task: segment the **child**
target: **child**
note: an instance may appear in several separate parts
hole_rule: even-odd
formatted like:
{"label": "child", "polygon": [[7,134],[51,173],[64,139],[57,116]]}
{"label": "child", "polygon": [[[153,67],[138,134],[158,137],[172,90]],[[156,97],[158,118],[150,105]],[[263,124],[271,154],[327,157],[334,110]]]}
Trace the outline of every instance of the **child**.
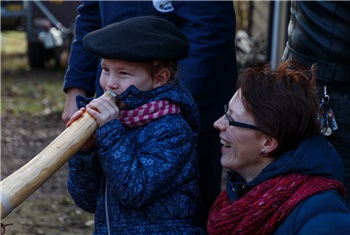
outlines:
{"label": "child", "polygon": [[[191,95],[175,77],[177,72],[177,61],[186,57],[189,49],[189,41],[173,24],[162,18],[154,16],[142,16],[115,23],[86,35],[83,42],[86,49],[96,56],[102,58],[101,64],[103,69],[100,79],[100,83],[104,90],[116,93],[124,105],[117,106],[111,97],[105,95],[93,100],[80,110],[75,113],[67,124],[67,127],[85,111],[96,119],[98,126],[93,141],[89,141],[69,161],[68,190],[77,205],[88,212],[95,213],[95,225],[94,234],[205,234],[201,229],[192,222],[196,211],[199,192],[197,183],[198,175],[196,151],[197,136],[199,131],[199,114]],[[80,97],[78,103],[87,102]]]}

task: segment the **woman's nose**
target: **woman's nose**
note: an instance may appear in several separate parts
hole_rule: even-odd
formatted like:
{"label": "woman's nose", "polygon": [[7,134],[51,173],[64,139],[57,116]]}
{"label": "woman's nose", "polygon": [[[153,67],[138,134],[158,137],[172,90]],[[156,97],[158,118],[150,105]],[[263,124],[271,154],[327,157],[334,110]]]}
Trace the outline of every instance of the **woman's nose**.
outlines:
{"label": "woman's nose", "polygon": [[222,131],[225,130],[226,126],[224,115],[223,116],[219,118],[219,119],[215,121],[213,125],[215,129],[216,128],[218,130]]}

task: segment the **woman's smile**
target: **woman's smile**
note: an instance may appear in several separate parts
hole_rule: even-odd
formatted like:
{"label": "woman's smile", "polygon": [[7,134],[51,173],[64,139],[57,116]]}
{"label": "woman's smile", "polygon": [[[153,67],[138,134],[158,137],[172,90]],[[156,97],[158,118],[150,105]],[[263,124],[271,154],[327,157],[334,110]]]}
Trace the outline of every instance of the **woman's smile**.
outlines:
{"label": "woman's smile", "polygon": [[221,138],[220,141],[220,142],[223,146],[225,148],[231,148],[232,147],[231,143],[230,143],[225,140]]}

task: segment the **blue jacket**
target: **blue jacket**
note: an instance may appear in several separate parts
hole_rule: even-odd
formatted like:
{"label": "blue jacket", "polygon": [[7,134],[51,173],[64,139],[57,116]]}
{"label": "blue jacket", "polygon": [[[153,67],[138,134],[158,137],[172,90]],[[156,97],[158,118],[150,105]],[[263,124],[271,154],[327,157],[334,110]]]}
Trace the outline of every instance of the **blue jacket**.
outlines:
{"label": "blue jacket", "polygon": [[[228,172],[227,191],[232,202],[237,199],[255,186],[266,180],[282,175],[294,173],[316,175],[328,177],[342,181],[344,176],[344,172],[342,160],[336,152],[333,146],[326,141],[326,136],[318,135],[302,142],[296,150],[288,152],[280,156],[272,163],[262,170],[258,176],[249,183],[245,183],[240,176],[233,172]],[[347,208],[341,195],[334,191],[326,191],[315,195],[301,202],[297,206],[280,226],[274,234],[283,235],[295,235],[326,234],[345,235],[350,233],[350,212]]]}
{"label": "blue jacket", "polygon": [[133,109],[151,101],[165,99],[180,105],[182,112],[178,114],[164,116],[145,125],[134,128],[125,128],[118,119],[109,122],[96,130],[96,149],[91,153],[78,153],[69,160],[69,176],[67,185],[69,192],[77,205],[88,212],[95,213],[95,227],[94,234],[200,234],[204,232],[198,227],[193,225],[192,220],[196,211],[199,194],[197,182],[198,176],[196,146],[199,129],[199,114],[190,93],[180,83],[170,82],[165,85],[151,91],[143,92],[131,85],[120,97],[127,104],[124,109]]}
{"label": "blue jacket", "polygon": [[82,38],[87,33],[113,23],[132,17],[144,15],[157,15],[172,21],[188,37],[191,43],[189,57],[179,62],[180,73],[178,77],[190,91],[198,107],[201,117],[202,131],[212,130],[214,121],[222,115],[222,107],[227,103],[234,93],[237,74],[235,47],[235,13],[232,1],[163,1],[171,4],[157,6],[157,2],[162,2],[155,0],[153,1],[82,1],[82,5],[78,9],[78,15],[76,22],[75,40],[72,45],[68,68],[65,76],[64,89],[73,88],[81,88],[87,91],[88,96],[93,96],[96,88],[97,96],[103,93],[99,83],[100,68],[98,68],[99,59],[86,52],[82,44]]}

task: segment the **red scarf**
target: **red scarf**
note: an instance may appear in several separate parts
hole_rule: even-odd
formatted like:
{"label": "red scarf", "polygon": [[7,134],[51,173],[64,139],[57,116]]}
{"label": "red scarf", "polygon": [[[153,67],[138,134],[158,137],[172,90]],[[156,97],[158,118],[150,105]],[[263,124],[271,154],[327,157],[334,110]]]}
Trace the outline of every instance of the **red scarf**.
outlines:
{"label": "red scarf", "polygon": [[179,105],[171,103],[166,100],[158,100],[146,104],[139,107],[133,110],[120,110],[119,120],[123,123],[124,126],[129,127],[135,127],[147,124],[151,121],[159,118],[166,115],[173,114],[177,114],[182,112]]}
{"label": "red scarf", "polygon": [[226,191],[222,192],[216,200],[210,211],[207,226],[208,233],[212,235],[225,234],[257,234],[261,235],[272,234],[297,205],[300,202],[318,193],[328,190],[335,190],[345,197],[345,186],[339,181],[318,176],[292,174],[285,176],[280,176],[263,182],[252,189],[245,195],[239,199],[231,203]]}

